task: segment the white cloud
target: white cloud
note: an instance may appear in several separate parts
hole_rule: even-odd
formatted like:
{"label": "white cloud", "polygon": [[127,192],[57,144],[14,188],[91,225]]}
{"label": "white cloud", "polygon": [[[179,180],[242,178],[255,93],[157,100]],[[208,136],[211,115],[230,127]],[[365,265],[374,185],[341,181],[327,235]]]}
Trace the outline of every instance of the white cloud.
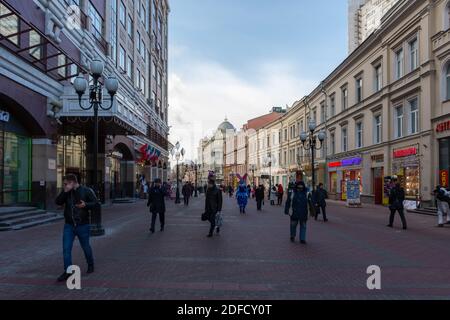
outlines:
{"label": "white cloud", "polygon": [[182,71],[173,72],[169,76],[169,121],[172,126],[170,140],[174,142],[179,140],[187,151],[187,158],[196,159],[198,143],[203,136],[211,134],[223,120],[226,116],[233,125],[238,129],[250,119],[268,113],[273,106],[286,107],[310,92],[315,83],[301,78],[296,74],[293,67],[287,63],[272,62],[261,64],[253,76],[244,78],[229,70],[223,66],[213,62],[194,62],[185,65]]}

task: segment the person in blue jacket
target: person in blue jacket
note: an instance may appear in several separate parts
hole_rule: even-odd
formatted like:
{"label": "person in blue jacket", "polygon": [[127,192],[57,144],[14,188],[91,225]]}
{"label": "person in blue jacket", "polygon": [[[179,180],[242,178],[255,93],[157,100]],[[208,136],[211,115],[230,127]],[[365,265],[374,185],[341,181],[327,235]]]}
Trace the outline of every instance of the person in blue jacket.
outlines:
{"label": "person in blue jacket", "polygon": [[237,202],[240,209],[240,214],[245,214],[246,212],[246,208],[248,201],[248,193],[246,185],[247,175],[243,177],[241,177],[238,173],[237,177],[240,179],[240,183],[236,195]]}
{"label": "person in blue jacket", "polygon": [[285,214],[290,216],[290,224],[291,242],[295,242],[296,234],[297,230],[297,226],[300,225],[300,241],[302,244],[306,244],[306,234],[308,215],[310,211],[310,203],[306,187],[304,181],[300,181],[295,184],[295,188],[291,194],[288,198],[285,205]]}

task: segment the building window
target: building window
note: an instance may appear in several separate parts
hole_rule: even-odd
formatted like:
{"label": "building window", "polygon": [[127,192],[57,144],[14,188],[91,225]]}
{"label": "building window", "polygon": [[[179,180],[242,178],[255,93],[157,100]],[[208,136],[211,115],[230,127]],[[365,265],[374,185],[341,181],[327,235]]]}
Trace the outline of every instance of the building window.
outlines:
{"label": "building window", "polygon": [[66,56],[61,54],[59,55],[58,56],[58,66],[61,68],[58,68],[58,74],[63,77],[66,77]]}
{"label": "building window", "polygon": [[98,39],[102,39],[103,24],[103,20],[102,18],[92,3],[89,3],[89,16],[91,20],[92,28],[92,32],[94,36]]}
{"label": "building window", "polygon": [[319,123],[323,123],[326,122],[326,115],[325,104],[326,103],[322,102],[320,108],[321,106],[321,120],[320,118],[321,122]]}
{"label": "building window", "polygon": [[411,71],[412,71],[418,68],[419,63],[418,60],[418,41],[416,37],[414,40],[410,41],[409,45],[410,53],[410,65]]}
{"label": "building window", "polygon": [[[16,15],[13,15],[0,19],[0,35],[7,37],[9,38],[6,38],[17,46],[19,46],[19,38],[16,34],[16,36],[9,37],[7,36],[15,34],[19,32],[19,20],[17,16]],[[1,3],[0,4],[0,16],[6,15],[11,13],[11,11],[5,6]]]}
{"label": "building window", "polygon": [[348,107],[348,90],[345,86],[345,88],[342,88],[342,110],[346,110]]}
{"label": "building window", "polygon": [[335,134],[336,133],[331,133],[330,136],[330,149],[331,155],[334,155],[336,152]]}
{"label": "building window", "polygon": [[360,103],[362,101],[363,97],[363,81],[362,77],[356,79],[356,99],[357,103]]}
{"label": "building window", "polygon": [[330,98],[330,116],[333,117],[336,115],[335,101],[335,97],[333,94]]}
{"label": "building window", "polygon": [[111,45],[111,56],[112,60],[116,63],[117,59],[117,0],[112,0],[111,3],[111,19],[110,17],[111,27],[110,39]]}
{"label": "building window", "polygon": [[449,100],[450,98],[450,63],[449,63],[446,69],[445,85],[446,95],[446,100]]}
{"label": "building window", "polygon": [[126,71],[126,55],[125,50],[121,45],[119,52],[119,67],[124,71]]}
{"label": "building window", "polygon": [[381,143],[382,141],[382,118],[381,114],[379,114],[374,116],[374,143],[377,144]]}
{"label": "building window", "polygon": [[348,149],[348,132],[347,128],[342,128],[342,152],[346,152]]}
{"label": "building window", "polygon": [[316,107],[313,111],[313,119],[316,124],[317,124],[317,112]]}
{"label": "building window", "polygon": [[408,101],[409,105],[410,116],[409,127],[409,133],[411,134],[415,134],[419,132],[419,115],[418,100],[419,99],[415,98],[413,99]]}
{"label": "building window", "polygon": [[363,122],[361,121],[356,123],[356,148],[362,148],[363,146]]}
{"label": "building window", "polygon": [[29,45],[31,49],[29,51],[30,55],[39,60],[40,59],[42,58],[42,44],[41,37],[36,31],[32,30],[29,34]]}
{"label": "building window", "polygon": [[394,109],[395,114],[394,116],[395,122],[394,126],[395,138],[399,138],[403,137],[403,119],[404,117],[403,106],[399,106]]}
{"label": "building window", "polygon": [[129,56],[128,55],[127,62],[127,74],[130,79],[133,79],[133,61],[131,57]]}
{"label": "building window", "polygon": [[381,90],[382,88],[382,67],[381,65],[377,65],[375,68],[375,92],[377,92]]}
{"label": "building window", "polygon": [[134,22],[131,16],[129,14],[127,22],[127,31],[130,38],[133,39]]}
{"label": "building window", "polygon": [[395,55],[395,69],[396,79],[400,79],[404,74],[404,54],[403,49],[401,49],[397,51]]}
{"label": "building window", "polygon": [[126,8],[123,2],[124,1],[120,1],[119,12],[119,20],[123,26],[124,27],[126,27]]}

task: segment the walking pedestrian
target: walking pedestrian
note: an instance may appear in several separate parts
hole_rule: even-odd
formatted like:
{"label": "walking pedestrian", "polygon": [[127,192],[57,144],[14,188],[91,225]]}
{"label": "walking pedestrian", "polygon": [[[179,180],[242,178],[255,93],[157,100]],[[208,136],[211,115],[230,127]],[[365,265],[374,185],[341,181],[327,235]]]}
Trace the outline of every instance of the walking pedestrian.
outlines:
{"label": "walking pedestrian", "polygon": [[319,214],[322,213],[324,221],[324,222],[328,222],[327,216],[326,213],[326,199],[328,198],[328,194],[326,190],[323,187],[323,183],[319,183],[317,190],[313,193],[312,198],[313,203],[315,208],[315,219],[317,222]]}
{"label": "walking pedestrian", "polygon": [[262,185],[259,185],[255,192],[255,197],[257,204],[257,211],[262,211],[262,205],[264,198],[264,189]]}
{"label": "walking pedestrian", "polygon": [[404,230],[407,230],[407,224],[406,219],[404,213],[404,205],[403,203],[405,199],[405,194],[404,190],[398,182],[395,177],[393,180],[395,187],[391,189],[389,197],[390,218],[388,226],[389,227],[393,228],[393,226],[396,210],[399,213],[402,223]]}
{"label": "walking pedestrian", "polygon": [[161,179],[157,178],[154,182],[154,186],[150,187],[149,194],[147,205],[149,208],[151,215],[152,213],[150,232],[153,233],[155,232],[155,229],[156,219],[159,214],[160,226],[160,231],[163,232],[165,225],[165,213],[166,209],[165,202],[165,197],[166,191],[162,187],[161,183]]}
{"label": "walking pedestrian", "polygon": [[248,198],[251,198],[252,188],[250,184],[247,186],[247,190]]}
{"label": "walking pedestrian", "polygon": [[271,190],[268,191],[270,192],[269,197],[270,205],[273,206],[275,205],[275,199],[278,199],[278,194],[277,189],[274,185]]}
{"label": "walking pedestrian", "polygon": [[76,176],[72,174],[67,174],[63,180],[64,190],[58,196],[54,202],[59,206],[64,206],[64,215],[65,221],[63,233],[63,245],[64,273],[58,279],[59,282],[66,281],[70,276],[68,269],[72,264],[72,250],[75,237],[77,237],[84,253],[88,266],[87,274],[94,273],[94,261],[92,249],[90,245],[90,226],[89,211],[98,209],[99,204],[96,196],[92,189],[80,185]]}
{"label": "walking pedestrian", "polygon": [[450,197],[450,192],[448,191],[444,188],[438,185],[434,191],[434,194],[436,198],[438,213],[438,227],[444,227],[444,218],[446,215],[446,223],[450,225],[450,211],[449,207]]}
{"label": "walking pedestrian", "polygon": [[296,185],[295,189],[287,199],[285,206],[285,214],[290,216],[290,238],[291,242],[295,242],[296,235],[297,231],[297,226],[300,225],[299,235],[301,244],[306,244],[306,235],[308,215],[310,203],[308,200],[308,196],[305,184],[303,181],[298,181]]}
{"label": "walking pedestrian", "polygon": [[246,208],[248,201],[248,193],[247,188],[245,184],[247,177],[245,174],[243,178],[239,175],[236,176],[240,179],[240,183],[236,193],[236,197],[238,205],[240,209],[240,214],[245,214],[246,212]]}
{"label": "walking pedestrian", "polygon": [[229,197],[232,198],[233,196],[234,190],[232,186],[230,185],[229,184],[228,189]]}
{"label": "walking pedestrian", "polygon": [[223,199],[221,190],[217,186],[215,180],[215,174],[210,173],[208,180],[208,187],[206,192],[205,205],[205,213],[210,223],[210,229],[209,233],[207,237],[209,238],[213,237],[214,229],[220,234],[220,226],[217,226],[217,230],[216,227],[216,221],[218,213],[220,218],[222,218],[221,213],[222,209],[222,205]]}
{"label": "walking pedestrian", "polygon": [[192,192],[191,188],[188,182],[187,182],[183,185],[182,189],[182,193],[184,201],[184,205],[187,206],[189,205],[189,200],[191,196]]}
{"label": "walking pedestrian", "polygon": [[284,189],[282,184],[279,184],[278,187],[278,198],[277,205],[281,206],[282,204],[283,197],[284,193]]}

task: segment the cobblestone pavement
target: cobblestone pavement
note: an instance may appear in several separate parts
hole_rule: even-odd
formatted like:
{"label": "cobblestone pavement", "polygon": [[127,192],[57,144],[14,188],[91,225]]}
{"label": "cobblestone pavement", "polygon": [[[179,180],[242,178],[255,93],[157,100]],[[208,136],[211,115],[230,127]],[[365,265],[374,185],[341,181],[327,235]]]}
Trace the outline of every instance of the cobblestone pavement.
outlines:
{"label": "cobblestone pavement", "polygon": [[[149,215],[143,200],[135,204],[116,205],[104,210],[103,218],[107,233],[104,237],[92,239],[96,265],[96,273],[82,276],[82,290],[71,291],[54,280],[62,271],[61,223],[21,231],[0,233],[0,298],[5,299],[264,299],[450,299],[450,226],[442,229],[436,228],[436,218],[411,214],[407,216],[410,228],[407,232],[401,230],[398,216],[395,229],[386,228],[388,216],[387,209],[368,205],[361,209],[348,209],[341,203],[329,203],[329,223],[308,221],[308,246],[289,242],[289,221],[281,208],[266,205],[262,213],[257,213],[251,200],[247,215],[240,215],[234,199],[225,199],[224,210],[225,219],[222,234],[211,239],[206,238],[209,225],[200,221],[204,198],[200,196],[187,208],[181,205],[168,204],[167,227],[164,233],[149,234]],[[366,288],[367,277],[366,270],[369,265],[379,265],[382,271],[382,290],[371,291]],[[74,262],[86,270],[85,262],[79,244],[74,245]]]}

